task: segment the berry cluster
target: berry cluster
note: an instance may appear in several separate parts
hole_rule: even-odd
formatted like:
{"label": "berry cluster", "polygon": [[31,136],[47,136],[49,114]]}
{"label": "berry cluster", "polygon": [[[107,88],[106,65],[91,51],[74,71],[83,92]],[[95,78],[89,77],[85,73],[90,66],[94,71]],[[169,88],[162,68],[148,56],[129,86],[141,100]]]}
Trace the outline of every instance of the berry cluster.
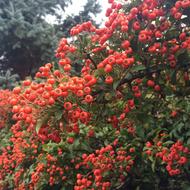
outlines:
{"label": "berry cluster", "polygon": [[16,87],[11,91],[0,91],[0,142],[1,146],[0,151],[0,189],[37,189],[50,188],[54,189],[59,188],[81,190],[85,189],[98,190],[118,189],[123,186],[132,189],[144,189],[149,182],[152,186],[152,176],[144,175],[144,171],[152,174],[155,179],[162,175],[164,171],[170,175],[173,181],[178,179],[172,177],[178,175],[183,180],[182,184],[187,184],[189,156],[189,100],[189,61],[190,39],[189,24],[186,19],[190,6],[190,0],[165,1],[161,0],[148,0],[119,3],[114,0],[109,0],[110,6],[106,12],[107,20],[103,28],[97,28],[90,22],[79,24],[71,29],[71,37],[68,41],[65,37],[61,39],[55,54],[58,64],[48,63],[40,67],[34,78],[21,81],[21,85]]}

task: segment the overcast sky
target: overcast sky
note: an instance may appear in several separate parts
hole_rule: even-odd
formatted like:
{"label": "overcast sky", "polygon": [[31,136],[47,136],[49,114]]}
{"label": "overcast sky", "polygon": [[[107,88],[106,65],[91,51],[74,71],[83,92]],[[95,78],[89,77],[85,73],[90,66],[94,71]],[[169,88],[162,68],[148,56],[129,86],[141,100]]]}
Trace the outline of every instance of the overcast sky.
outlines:
{"label": "overcast sky", "polygon": [[[66,13],[67,14],[72,13],[77,14],[82,10],[84,5],[86,4],[87,0],[73,0],[73,4],[71,6],[67,8]],[[106,17],[104,16],[106,11],[106,10],[110,5],[108,4],[108,0],[95,0],[95,1],[99,2],[100,6],[101,4],[102,9],[102,13],[100,13],[97,17],[97,21],[100,22],[103,17]]]}
{"label": "overcast sky", "polygon": [[[69,15],[73,13],[74,14],[78,14],[82,9],[83,11],[83,6],[86,4],[87,0],[72,0],[73,4],[66,8],[65,14],[64,12],[65,15]],[[108,4],[108,0],[94,0],[100,3],[98,4],[100,4],[102,8],[102,12],[101,13],[97,15],[96,19],[98,23],[101,23],[102,19],[105,18],[105,14],[106,10],[110,5]],[[48,16],[47,19],[47,21],[51,23],[55,22],[55,18],[52,16]]]}

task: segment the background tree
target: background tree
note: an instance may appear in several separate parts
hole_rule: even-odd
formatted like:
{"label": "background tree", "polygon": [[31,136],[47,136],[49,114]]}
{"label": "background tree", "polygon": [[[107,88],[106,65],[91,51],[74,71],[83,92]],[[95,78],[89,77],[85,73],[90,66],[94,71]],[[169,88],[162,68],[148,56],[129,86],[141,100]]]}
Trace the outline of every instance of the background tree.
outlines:
{"label": "background tree", "polygon": [[97,24],[93,17],[97,15],[97,14],[101,12],[101,8],[99,4],[96,1],[88,0],[84,7],[82,11],[80,11],[78,15],[76,15],[72,14],[67,16],[66,19],[65,19],[58,24],[57,27],[58,31],[62,31],[64,35],[65,36],[69,36],[69,32],[72,27],[80,23],[88,21],[92,21],[97,27]]}
{"label": "background tree", "polygon": [[[68,5],[72,1],[68,0],[64,1],[56,0],[47,0],[45,1],[41,0],[37,1],[23,0],[0,0],[0,53],[1,57],[0,62],[5,70],[10,67],[14,69],[14,72],[18,73],[22,79],[26,76],[33,74],[38,67],[42,64],[53,60],[54,53],[53,53],[57,44],[58,40],[61,36],[67,35],[70,27],[71,21],[72,16],[68,17],[68,21],[63,21],[63,23],[59,23],[59,27],[54,27],[54,24],[49,24],[46,20],[46,15],[54,15],[58,19],[62,18],[62,14]],[[99,11],[98,5],[92,1],[88,1],[85,7],[88,9],[81,12],[83,18],[87,20],[87,19],[92,18],[87,14],[91,13],[95,13]],[[62,25],[69,28],[63,32],[65,30],[60,30]],[[75,19],[74,17],[75,22],[81,22],[80,19]]]}
{"label": "background tree", "polygon": [[9,69],[5,71],[1,70],[0,71],[0,89],[13,89],[13,87],[14,87],[19,84],[16,82],[20,79],[19,78],[18,74],[12,74],[12,69]]}

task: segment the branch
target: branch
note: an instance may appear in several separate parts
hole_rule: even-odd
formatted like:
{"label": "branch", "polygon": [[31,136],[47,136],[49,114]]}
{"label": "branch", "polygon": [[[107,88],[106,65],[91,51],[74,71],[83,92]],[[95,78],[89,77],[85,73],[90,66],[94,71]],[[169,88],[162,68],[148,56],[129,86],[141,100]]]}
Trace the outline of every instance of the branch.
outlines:
{"label": "branch", "polygon": [[[136,71],[138,72],[129,73],[126,77],[121,80],[116,89],[117,91],[118,89],[121,85],[126,84],[126,83],[131,84],[132,81],[139,78],[143,78],[143,77],[147,76],[147,69],[142,69],[144,70]],[[154,73],[158,73],[166,69],[167,67],[167,69],[171,69],[170,66],[168,66],[163,64],[161,65],[154,65],[149,68],[148,75],[150,75]],[[176,70],[182,69],[182,68],[184,69],[189,67],[190,69],[190,62],[185,63],[187,64],[182,64],[178,63],[175,69]],[[98,89],[97,91],[92,94],[95,95],[96,95],[102,92],[105,89]]]}
{"label": "branch", "polygon": [[[147,74],[147,70],[145,69],[139,71],[138,72],[130,73],[129,73],[127,77],[120,81],[120,82],[118,86],[118,87],[126,83],[130,83],[134,80],[138,78],[142,78],[146,76]],[[158,73],[162,71],[167,67],[168,69],[171,67],[161,64],[163,65],[154,65],[151,67],[149,69],[148,73],[149,75],[154,73]],[[188,68],[189,65],[190,67],[190,62],[188,63],[179,65],[181,64],[179,63],[175,69],[177,70],[183,68]]]}
{"label": "branch", "polygon": [[97,66],[95,62],[92,58],[88,52],[86,56],[90,61],[91,59],[91,61],[93,64],[96,70],[97,68]]}

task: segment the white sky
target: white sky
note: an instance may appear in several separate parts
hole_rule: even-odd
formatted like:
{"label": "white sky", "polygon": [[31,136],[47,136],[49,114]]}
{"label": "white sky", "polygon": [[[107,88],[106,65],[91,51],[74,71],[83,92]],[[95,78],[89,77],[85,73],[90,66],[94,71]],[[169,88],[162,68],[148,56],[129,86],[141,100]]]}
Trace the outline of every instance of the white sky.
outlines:
{"label": "white sky", "polygon": [[[76,14],[77,15],[82,9],[83,11],[83,6],[86,4],[87,0],[72,0],[73,4],[68,7],[67,7],[65,12],[64,15]],[[105,18],[105,14],[108,7],[110,7],[110,3],[109,5],[108,0],[94,0],[100,3],[98,4],[100,4],[102,8],[102,12],[101,13],[97,15],[95,19],[96,19],[97,23],[101,23],[101,21]],[[50,24],[51,23],[55,22],[55,17],[51,16],[47,16],[47,20]]]}
{"label": "white sky", "polygon": [[[72,13],[77,14],[82,10],[83,10],[83,6],[86,4],[87,0],[73,0],[73,4],[67,8],[66,13],[67,14],[68,14]],[[110,5],[108,2],[108,0],[94,0],[100,3],[98,4],[100,4],[102,8],[102,12],[99,14],[98,14],[96,18],[98,23],[100,23],[103,18],[105,18],[106,9],[111,6]]]}

